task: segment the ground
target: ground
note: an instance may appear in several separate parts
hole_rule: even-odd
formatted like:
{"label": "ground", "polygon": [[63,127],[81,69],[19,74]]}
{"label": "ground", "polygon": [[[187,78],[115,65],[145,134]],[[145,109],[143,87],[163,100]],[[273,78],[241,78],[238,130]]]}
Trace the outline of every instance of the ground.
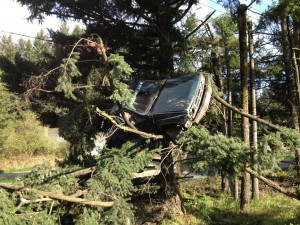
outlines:
{"label": "ground", "polygon": [[46,164],[52,166],[53,166],[57,165],[60,161],[61,163],[62,159],[54,155],[42,155],[30,156],[19,155],[21,156],[17,156],[6,158],[1,158],[0,161],[1,162],[0,167],[0,171],[6,171],[17,170],[22,169],[23,170],[27,168],[29,169],[37,165],[41,165]]}

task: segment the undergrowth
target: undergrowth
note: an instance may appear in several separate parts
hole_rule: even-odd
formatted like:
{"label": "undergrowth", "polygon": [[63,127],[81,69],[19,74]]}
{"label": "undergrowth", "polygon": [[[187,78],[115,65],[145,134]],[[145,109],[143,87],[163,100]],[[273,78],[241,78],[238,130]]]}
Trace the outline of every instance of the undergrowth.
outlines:
{"label": "undergrowth", "polygon": [[252,201],[251,206],[251,212],[247,214],[240,213],[239,208],[239,202],[236,201],[228,194],[221,193],[219,186],[218,187],[215,180],[210,179],[206,180],[200,180],[183,183],[184,191],[186,215],[172,217],[163,221],[161,225],[203,225],[222,225],[280,225],[296,225],[300,224],[300,201],[295,200],[274,192],[268,188],[263,188],[261,191],[261,195],[260,200]]}

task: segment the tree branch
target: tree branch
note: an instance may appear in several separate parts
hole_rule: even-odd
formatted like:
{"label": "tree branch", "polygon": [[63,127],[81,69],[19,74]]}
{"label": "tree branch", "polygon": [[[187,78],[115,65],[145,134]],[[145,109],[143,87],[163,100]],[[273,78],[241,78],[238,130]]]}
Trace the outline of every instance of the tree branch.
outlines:
{"label": "tree branch", "polygon": [[145,138],[161,139],[165,137],[162,135],[158,135],[152,134],[137,130],[133,129],[129,127],[118,124],[112,117],[105,112],[101,110],[98,108],[96,108],[96,113],[101,116],[105,117],[107,119],[112,123],[118,128],[125,131],[137,134]]}
{"label": "tree branch", "polygon": [[245,171],[257,178],[272,188],[280,192],[281,193],[285,194],[287,196],[295,199],[300,200],[300,196],[293,192],[289,190],[283,188],[279,186],[279,184],[272,181],[256,173],[256,172],[249,168],[246,168]]}
{"label": "tree branch", "polygon": [[210,18],[215,12],[217,10],[215,10],[209,14],[203,22],[192,31],[187,35],[186,34],[185,39],[187,39],[192,35],[204,25]]}
{"label": "tree branch", "polygon": [[246,113],[235,107],[231,105],[224,100],[215,93],[213,93],[213,97],[219,102],[224,105],[224,106],[237,113],[248,118],[258,122],[269,127],[273,129],[278,130],[280,129],[278,125],[275,125],[267,121],[256,116],[254,116],[250,114]]}
{"label": "tree branch", "polygon": [[15,184],[0,183],[0,187],[7,189],[19,191],[26,191],[26,192],[38,194],[49,198],[55,200],[65,201],[74,203],[92,206],[97,207],[104,207],[109,208],[107,207],[112,207],[113,203],[113,201],[106,202],[100,201],[93,201],[76,197],[72,196],[68,196],[63,194],[59,194],[50,192],[42,191],[37,189],[31,188],[27,188],[23,186],[25,185]]}

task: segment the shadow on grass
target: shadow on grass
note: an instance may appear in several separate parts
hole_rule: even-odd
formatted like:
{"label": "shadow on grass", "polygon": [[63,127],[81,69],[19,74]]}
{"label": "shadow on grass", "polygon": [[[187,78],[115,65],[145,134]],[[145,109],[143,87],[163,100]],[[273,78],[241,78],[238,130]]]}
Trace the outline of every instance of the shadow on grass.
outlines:
{"label": "shadow on grass", "polygon": [[187,213],[194,216],[198,219],[206,224],[215,225],[275,225],[273,224],[280,225],[293,225],[300,224],[300,212],[295,216],[288,218],[278,213],[280,209],[275,209],[272,211],[266,210],[266,212],[255,212],[247,214],[240,213],[238,210],[226,209],[216,208],[218,207],[203,208],[199,207],[197,210],[195,207],[191,207],[187,206]]}

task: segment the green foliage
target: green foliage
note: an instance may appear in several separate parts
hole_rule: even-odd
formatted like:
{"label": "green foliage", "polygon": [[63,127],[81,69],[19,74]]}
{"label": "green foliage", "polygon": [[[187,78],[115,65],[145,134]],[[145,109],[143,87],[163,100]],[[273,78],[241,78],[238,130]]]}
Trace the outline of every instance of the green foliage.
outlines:
{"label": "green foliage", "polygon": [[18,96],[8,91],[8,90],[4,85],[3,83],[0,83],[0,100],[1,98],[0,107],[0,129],[2,129],[7,126],[7,124],[11,122],[20,118],[24,112],[26,108],[24,104],[23,104]]}
{"label": "green foliage", "polygon": [[26,155],[41,154],[45,154],[56,153],[61,150],[60,146],[48,137],[45,134],[44,128],[38,120],[35,114],[28,111],[23,113],[22,117],[17,120],[11,121],[6,125],[6,127],[0,130],[0,157],[6,157],[13,156],[22,154]]}
{"label": "green foliage", "polygon": [[133,101],[132,103],[133,96],[128,87],[125,83],[120,82],[116,80],[115,82],[114,80],[114,86],[115,88],[113,93],[110,97],[110,99],[115,101],[123,105],[126,105],[131,107],[132,109],[133,107]]}
{"label": "green foliage", "polygon": [[113,66],[112,70],[110,70],[109,74],[115,79],[123,79],[124,77],[124,75],[130,75],[133,71],[129,64],[125,62],[124,57],[117,54],[111,54],[108,59],[108,63]]}
{"label": "green foliage", "polygon": [[73,93],[75,89],[73,82],[73,78],[79,77],[82,75],[77,66],[76,65],[80,57],[80,53],[76,52],[73,52],[67,59],[63,59],[63,62],[60,67],[60,75],[58,79],[58,83],[55,89],[55,90],[59,92],[63,92],[65,94],[66,98],[70,98],[75,100],[77,99]]}
{"label": "green foliage", "polygon": [[[18,199],[15,201],[10,200],[11,196],[0,189],[0,194],[3,200],[0,204],[0,220],[10,221],[16,218],[21,218],[25,221],[24,224],[34,224],[33,220],[37,221],[36,224],[40,224],[41,221],[45,220],[44,224],[57,224],[59,220],[64,224],[74,224],[78,225],[85,224],[101,224],[105,225],[108,224],[121,225],[130,223],[134,223],[134,213],[133,208],[129,201],[134,189],[131,181],[134,173],[138,172],[144,168],[149,162],[151,155],[143,150],[143,143],[137,142],[128,142],[120,149],[106,149],[98,160],[97,169],[94,173],[88,176],[83,176],[78,178],[68,175],[69,173],[80,170],[82,167],[72,166],[63,168],[61,167],[39,166],[33,169],[31,174],[22,180],[25,186],[54,193],[72,196],[79,190],[87,190],[83,194],[83,198],[96,201],[114,201],[112,208],[105,209],[98,207],[88,207],[78,204],[71,204],[63,201],[55,202],[53,206],[50,202],[40,202],[24,205],[17,210]],[[18,192],[17,197],[21,194],[23,198],[33,200],[39,199],[41,195],[25,192]],[[40,218],[34,218],[33,215],[37,215]],[[12,222],[6,224],[15,224]]]}
{"label": "green foliage", "polygon": [[121,81],[128,79],[128,77],[133,71],[131,67],[124,61],[124,57],[117,54],[111,54],[108,59],[108,63],[112,66],[112,68],[109,72],[110,77],[113,81],[113,93],[110,97],[110,99],[123,105],[131,106],[131,108],[133,103],[132,100],[133,96],[126,84]]}
{"label": "green foliage", "polygon": [[268,134],[263,136],[259,143],[258,152],[258,164],[261,172],[272,172],[277,169],[278,171],[278,163],[283,160],[292,155],[294,155],[297,150],[300,146],[300,135],[298,131],[294,129],[284,128],[286,127],[281,127],[279,131],[275,133]]}
{"label": "green foliage", "polygon": [[[200,126],[198,127],[193,127],[182,136],[179,142],[183,144],[188,153],[188,155],[193,163],[192,167],[198,171],[203,172],[214,173],[222,171],[230,175],[238,174],[243,167],[244,163],[248,162],[249,164],[250,149],[246,148],[242,141],[236,138],[229,138],[219,133],[211,135],[204,127]],[[296,130],[282,127],[278,132],[262,136],[258,148],[257,152],[258,159],[257,163],[261,173],[272,173],[279,169],[278,164],[281,161],[294,154],[300,146],[300,135]]]}
{"label": "green foliage", "polygon": [[[40,199],[40,195],[22,191],[11,194],[5,192],[0,189],[0,195],[3,199],[0,203],[0,221],[11,221],[3,224],[40,224],[43,219],[45,224],[55,224],[60,223],[65,224],[88,225],[101,224],[105,225],[108,224],[121,225],[134,223],[134,214],[133,207],[129,201],[132,194],[135,189],[132,184],[133,173],[139,172],[148,164],[151,159],[151,155],[143,150],[144,146],[141,142],[128,142],[120,149],[106,149],[98,160],[97,169],[93,174],[76,178],[67,174],[83,169],[78,166],[59,167],[39,166],[33,169],[31,174],[21,181],[25,186],[49,192],[71,196],[80,190],[87,190],[83,194],[83,198],[96,201],[113,201],[114,203],[111,208],[104,209],[100,207],[86,207],[80,204],[73,204],[62,201],[48,202],[38,202],[24,205],[16,209],[20,196],[29,200],[35,200]],[[34,218],[33,215],[37,215],[40,218]],[[25,223],[18,223],[19,219]],[[11,200],[14,195],[14,200]]]}
{"label": "green foliage", "polygon": [[[261,193],[260,200],[252,201],[250,213],[245,214],[240,212],[239,203],[230,196],[221,192],[219,187],[221,178],[219,177],[212,177],[214,178],[202,179],[183,183],[184,189],[184,196],[188,199],[185,203],[185,207],[187,212],[187,217],[189,221],[192,220],[189,224],[193,224],[197,225],[202,224],[249,225],[256,224],[269,225],[278,224],[282,225],[291,224],[295,225],[300,223],[299,210],[300,202],[282,195],[273,192],[268,189],[261,189]],[[187,223],[184,217],[181,222],[173,223],[180,225],[187,224]],[[179,216],[174,216],[175,220]],[[171,222],[165,224],[174,224]]]}
{"label": "green foliage", "polygon": [[215,173],[218,171],[222,171],[228,173],[226,174],[233,175],[239,173],[244,163],[247,158],[246,155],[248,151],[247,149],[241,140],[236,138],[229,138],[219,133],[215,135],[211,135],[204,127],[200,126],[196,127],[193,127],[189,130],[180,138],[179,142],[184,144],[184,148],[188,153],[188,157],[191,157],[191,161],[193,162],[192,167],[198,171],[202,172]]}
{"label": "green foliage", "polygon": [[13,215],[15,211],[15,207],[14,203],[8,193],[2,189],[0,189],[0,196],[1,200],[0,205],[0,223],[3,224],[11,225],[16,224],[22,224],[22,221],[20,217],[12,216],[10,215]]}

